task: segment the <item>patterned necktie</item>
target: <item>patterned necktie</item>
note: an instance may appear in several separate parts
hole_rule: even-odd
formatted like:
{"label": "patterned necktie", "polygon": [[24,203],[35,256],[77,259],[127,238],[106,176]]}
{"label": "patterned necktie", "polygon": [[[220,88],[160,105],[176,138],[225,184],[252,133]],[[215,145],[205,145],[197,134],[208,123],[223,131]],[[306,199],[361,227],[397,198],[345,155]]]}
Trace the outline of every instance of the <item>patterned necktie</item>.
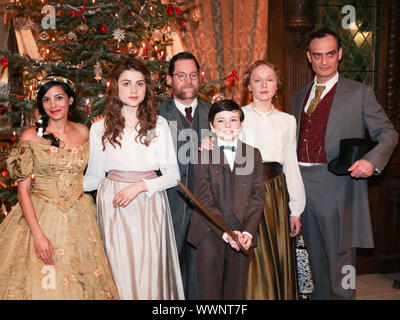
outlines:
{"label": "patterned necktie", "polygon": [[191,107],[186,107],[185,109],[186,117],[191,124],[193,119],[192,114],[192,107],[190,106]]}
{"label": "patterned necktie", "polygon": [[308,116],[312,116],[311,115],[321,101],[321,95],[325,88],[325,86],[316,86],[315,93],[315,97],[312,99],[306,112]]}
{"label": "patterned necktie", "polygon": [[234,146],[225,146],[223,145],[219,147],[221,151],[222,150],[223,151],[224,149],[228,150],[232,150],[230,151],[234,152],[236,151],[236,147]]}

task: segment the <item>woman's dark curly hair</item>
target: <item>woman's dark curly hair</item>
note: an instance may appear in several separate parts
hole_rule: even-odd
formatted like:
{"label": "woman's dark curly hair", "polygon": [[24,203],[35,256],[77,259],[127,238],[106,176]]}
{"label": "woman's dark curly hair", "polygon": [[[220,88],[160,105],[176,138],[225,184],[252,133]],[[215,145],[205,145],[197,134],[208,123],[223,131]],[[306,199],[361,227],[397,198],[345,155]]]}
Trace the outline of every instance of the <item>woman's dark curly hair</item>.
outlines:
{"label": "woman's dark curly hair", "polygon": [[47,91],[56,86],[60,86],[67,95],[69,99],[71,96],[73,99],[73,103],[68,107],[70,112],[76,105],[76,94],[74,90],[74,86],[71,81],[61,76],[54,75],[50,75],[42,80],[37,92],[37,96],[36,101],[39,112],[41,116],[39,120],[35,123],[36,129],[39,135],[48,140],[51,141],[51,145],[54,146],[59,147],[61,141],[51,133],[45,134],[48,125],[49,117],[45,111],[43,105],[43,98]]}
{"label": "woman's dark curly hair", "polygon": [[123,58],[114,67],[110,75],[110,85],[106,92],[107,101],[106,106],[106,110],[104,124],[105,131],[102,137],[103,150],[105,150],[105,145],[108,141],[114,148],[118,145],[121,147],[120,139],[122,138],[122,133],[125,127],[125,120],[121,112],[123,105],[119,98],[118,89],[118,80],[121,74],[127,70],[133,70],[139,72],[144,76],[146,88],[145,99],[137,106],[137,114],[138,122],[135,128],[138,133],[139,133],[135,140],[149,147],[151,140],[149,132],[156,127],[156,125],[158,114],[158,108],[156,104],[156,100],[150,73],[143,63],[134,58]]}

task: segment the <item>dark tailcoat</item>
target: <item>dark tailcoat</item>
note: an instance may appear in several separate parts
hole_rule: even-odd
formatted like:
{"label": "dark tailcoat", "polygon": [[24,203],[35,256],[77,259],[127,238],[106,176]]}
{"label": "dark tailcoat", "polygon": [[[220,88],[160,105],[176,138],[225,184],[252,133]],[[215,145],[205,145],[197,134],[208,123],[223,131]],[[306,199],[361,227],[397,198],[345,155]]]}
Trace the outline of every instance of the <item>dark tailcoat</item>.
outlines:
{"label": "dark tailcoat", "polygon": [[[159,107],[160,113],[168,122],[174,142],[175,149],[178,159],[181,181],[190,191],[193,191],[194,181],[194,172],[193,163],[197,163],[198,152],[198,148],[201,144],[201,131],[208,131],[209,126],[208,121],[208,115],[210,104],[202,100],[198,99],[198,104],[195,111],[192,124],[182,115],[175,105],[174,100],[169,101]],[[197,279],[195,255],[195,249],[186,242],[188,228],[190,219],[192,213],[193,205],[182,189],[178,186],[167,190],[168,197],[173,223],[180,263],[186,299],[197,299]]]}
{"label": "dark tailcoat", "polygon": [[[265,191],[262,160],[260,153],[257,149],[243,143],[239,139],[234,166],[232,172],[222,150],[221,152],[215,142],[213,150],[201,152],[199,164],[195,166],[195,173],[196,183],[194,187],[194,194],[207,209],[214,215],[225,222],[233,230],[246,231],[253,235],[253,246],[256,242],[257,230],[261,217],[265,199]],[[246,285],[249,260],[243,253],[234,251],[222,238],[224,232],[217,227],[200,213],[196,210],[193,214],[190,223],[188,234],[188,241],[198,248],[197,258],[200,284],[199,285],[199,299],[244,299]]]}

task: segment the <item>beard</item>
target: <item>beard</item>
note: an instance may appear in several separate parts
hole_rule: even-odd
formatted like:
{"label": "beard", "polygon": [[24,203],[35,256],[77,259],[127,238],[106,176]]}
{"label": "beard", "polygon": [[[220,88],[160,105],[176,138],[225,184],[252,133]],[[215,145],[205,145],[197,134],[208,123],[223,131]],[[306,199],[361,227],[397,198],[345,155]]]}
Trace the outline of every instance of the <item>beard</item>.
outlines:
{"label": "beard", "polygon": [[[181,89],[179,89],[175,87],[173,89],[173,95],[179,99],[184,100],[189,99],[193,99],[197,98],[198,94],[198,87],[197,87],[193,85],[186,85]],[[182,90],[186,88],[191,88],[193,89],[192,93],[184,92],[186,91]]]}

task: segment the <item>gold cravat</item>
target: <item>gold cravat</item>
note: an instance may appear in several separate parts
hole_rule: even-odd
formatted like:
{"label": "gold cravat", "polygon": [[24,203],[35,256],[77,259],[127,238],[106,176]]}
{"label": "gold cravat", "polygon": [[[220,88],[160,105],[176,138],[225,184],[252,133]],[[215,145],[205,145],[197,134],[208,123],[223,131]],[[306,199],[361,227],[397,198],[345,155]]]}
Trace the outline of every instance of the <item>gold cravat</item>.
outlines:
{"label": "gold cravat", "polygon": [[316,86],[315,95],[315,96],[311,101],[308,108],[306,113],[310,116],[316,108],[320,102],[321,100],[321,95],[325,88],[325,86]]}

